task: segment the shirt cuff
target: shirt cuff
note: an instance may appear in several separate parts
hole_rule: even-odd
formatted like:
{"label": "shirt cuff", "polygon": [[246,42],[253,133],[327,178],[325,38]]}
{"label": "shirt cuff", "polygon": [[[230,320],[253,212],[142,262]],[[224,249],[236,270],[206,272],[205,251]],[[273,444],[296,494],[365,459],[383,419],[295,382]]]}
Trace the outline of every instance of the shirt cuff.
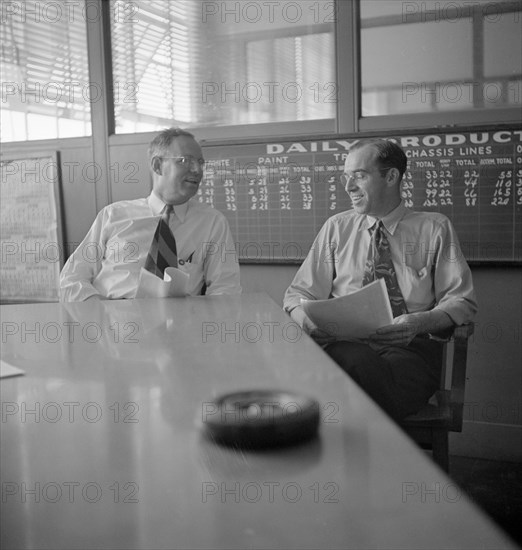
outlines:
{"label": "shirt cuff", "polygon": [[462,325],[471,320],[474,315],[470,308],[462,304],[451,304],[441,304],[432,309],[442,311],[449,316],[456,326]]}

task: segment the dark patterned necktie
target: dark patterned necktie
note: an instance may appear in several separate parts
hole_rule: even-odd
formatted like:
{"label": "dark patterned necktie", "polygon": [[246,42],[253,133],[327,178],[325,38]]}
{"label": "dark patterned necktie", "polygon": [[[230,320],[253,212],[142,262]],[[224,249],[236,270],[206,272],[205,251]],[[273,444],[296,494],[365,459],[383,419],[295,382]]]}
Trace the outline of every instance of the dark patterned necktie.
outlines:
{"label": "dark patterned necktie", "polygon": [[393,315],[395,317],[408,312],[402,293],[398,284],[397,278],[391,256],[390,246],[381,220],[369,230],[373,232],[368,253],[363,280],[363,287],[379,278],[384,278],[388,292]]}
{"label": "dark patterned necktie", "polygon": [[173,205],[167,205],[161,217],[154,235],[150,249],[145,264],[145,269],[153,273],[163,279],[164,271],[166,267],[178,267],[176,241],[169,227],[169,218],[173,209]]}

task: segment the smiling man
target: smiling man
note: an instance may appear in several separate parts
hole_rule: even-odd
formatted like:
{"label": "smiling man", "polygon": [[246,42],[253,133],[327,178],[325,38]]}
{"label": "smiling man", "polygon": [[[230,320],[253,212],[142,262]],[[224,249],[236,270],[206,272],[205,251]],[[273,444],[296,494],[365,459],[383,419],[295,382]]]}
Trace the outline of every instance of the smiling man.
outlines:
{"label": "smiling man", "polygon": [[240,294],[239,269],[234,244],[226,218],[218,211],[193,199],[203,176],[204,162],[201,147],[190,132],[176,128],[171,128],[161,132],[150,144],[148,153],[152,180],[152,192],[147,198],[121,201],[107,206],[100,211],[86,237],[69,258],[60,275],[60,300],[70,302],[91,299],[111,299],[132,298],[136,295],[141,267],[147,267],[149,253],[161,218],[173,236],[174,248],[173,257],[178,268],[189,274],[189,291],[190,295]]}
{"label": "smiling man", "polygon": [[[477,309],[470,270],[463,256],[453,226],[445,215],[432,212],[414,212],[405,207],[401,198],[401,182],[407,167],[407,159],[402,149],[393,142],[384,140],[359,141],[349,149],[341,179],[352,201],[353,209],[336,215],[327,220],[285,295],[284,308],[366,392],[393,418],[398,421],[420,410],[439,386],[442,347],[431,335],[472,320]],[[381,277],[385,280],[394,316],[393,324],[380,329],[366,341],[337,341],[334,335],[319,330],[307,316],[301,305],[301,299],[321,300],[343,296]]]}

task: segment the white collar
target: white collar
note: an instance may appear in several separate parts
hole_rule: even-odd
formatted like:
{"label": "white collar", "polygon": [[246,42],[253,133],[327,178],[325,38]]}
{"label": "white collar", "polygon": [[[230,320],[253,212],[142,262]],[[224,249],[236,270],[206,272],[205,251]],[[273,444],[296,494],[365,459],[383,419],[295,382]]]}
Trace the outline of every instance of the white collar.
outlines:
{"label": "white collar", "polygon": [[[162,212],[166,205],[156,194],[152,191],[147,200],[150,208],[154,216],[159,216]],[[187,213],[189,206],[189,201],[185,201],[187,202],[181,204],[173,205],[173,209],[176,215],[181,222],[183,222]]]}

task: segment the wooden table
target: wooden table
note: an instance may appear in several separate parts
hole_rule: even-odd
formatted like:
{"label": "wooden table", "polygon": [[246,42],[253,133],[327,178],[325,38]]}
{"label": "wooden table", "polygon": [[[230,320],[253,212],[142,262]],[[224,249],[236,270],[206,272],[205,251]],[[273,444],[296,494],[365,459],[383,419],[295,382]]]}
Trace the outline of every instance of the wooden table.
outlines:
{"label": "wooden table", "polygon": [[[187,299],[96,301],[73,304],[10,305],[1,307],[2,359],[27,371],[25,376],[2,379],[1,468],[2,489],[1,548],[186,548],[437,548],[515,548],[505,535],[464,495],[456,485],[411,443],[331,360],[263,293],[236,297],[196,297]],[[213,411],[215,397],[235,390],[264,388],[294,390],[314,397],[322,404],[319,438],[300,446],[272,451],[241,452],[216,445],[202,434],[202,420]]]}

